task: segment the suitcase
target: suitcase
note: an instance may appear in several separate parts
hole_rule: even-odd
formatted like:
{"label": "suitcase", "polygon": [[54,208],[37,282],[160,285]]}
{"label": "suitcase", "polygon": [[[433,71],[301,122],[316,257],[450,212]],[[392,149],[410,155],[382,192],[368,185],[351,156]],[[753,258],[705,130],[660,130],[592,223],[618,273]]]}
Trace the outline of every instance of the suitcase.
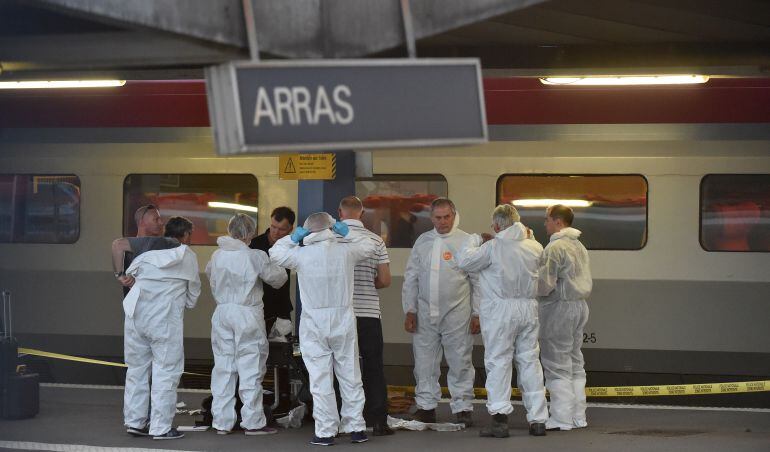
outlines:
{"label": "suitcase", "polygon": [[23,419],[33,417],[39,412],[39,374],[17,374],[18,354],[18,343],[12,335],[11,308],[10,292],[2,291],[2,297],[3,301],[2,320],[3,329],[0,338],[0,416],[6,419]]}
{"label": "suitcase", "polygon": [[6,375],[15,373],[18,365],[18,342],[13,338],[2,337],[0,340],[0,375]]}
{"label": "suitcase", "polygon": [[33,417],[37,415],[39,411],[39,378],[38,374],[14,374],[6,376],[6,382],[2,407],[2,417],[6,419],[24,419]]}

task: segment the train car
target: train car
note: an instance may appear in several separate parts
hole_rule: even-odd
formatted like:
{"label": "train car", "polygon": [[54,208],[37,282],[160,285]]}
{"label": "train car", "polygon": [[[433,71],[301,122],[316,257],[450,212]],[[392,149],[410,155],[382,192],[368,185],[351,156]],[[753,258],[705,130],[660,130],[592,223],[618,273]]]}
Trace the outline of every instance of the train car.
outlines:
{"label": "train car", "polygon": [[[754,377],[770,375],[770,134],[770,79],[717,79],[699,87],[589,88],[542,87],[536,79],[488,79],[484,83],[491,142],[471,147],[405,149],[373,151],[374,176],[357,179],[356,192],[364,200],[366,224],[386,239],[391,257],[392,285],[380,292],[386,359],[391,384],[411,383],[411,337],[404,330],[400,293],[406,261],[415,237],[431,227],[425,208],[435,196],[449,196],[457,205],[465,232],[490,232],[491,211],[498,203],[513,202],[541,242],[547,241],[542,223],[548,200],[573,203],[578,227],[589,249],[594,285],[584,343],[589,384],[636,382],[635,375],[698,375]],[[214,250],[216,236],[226,233],[226,222],[233,209],[211,207],[212,201],[255,207],[260,231],[268,227],[270,210],[281,205],[297,208],[298,182],[280,180],[277,155],[218,157],[214,153],[202,81],[133,83],[112,91],[42,94],[19,93],[0,96],[0,288],[12,292],[15,332],[23,346],[82,356],[122,357],[121,290],[112,274],[109,251],[113,238],[133,234],[132,211],[142,203],[158,203],[164,217],[181,214],[192,219],[196,228],[193,247],[202,270]],[[201,275],[204,289],[197,308],[185,314],[186,355],[189,360],[210,360],[210,319],[214,306],[205,275]],[[474,361],[482,369],[481,340],[477,339]],[[84,382],[89,379],[82,370],[69,379]]]}

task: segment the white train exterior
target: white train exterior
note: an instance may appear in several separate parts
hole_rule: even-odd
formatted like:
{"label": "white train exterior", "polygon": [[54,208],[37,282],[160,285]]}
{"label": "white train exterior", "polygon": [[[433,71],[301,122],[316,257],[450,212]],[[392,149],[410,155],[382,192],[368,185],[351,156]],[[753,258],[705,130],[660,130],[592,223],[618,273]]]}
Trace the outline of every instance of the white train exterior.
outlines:
{"label": "white train exterior", "polygon": [[[758,106],[757,119],[731,123],[491,124],[489,144],[470,147],[385,150],[373,152],[374,175],[440,174],[446,179],[448,194],[461,212],[461,228],[469,232],[488,231],[501,175],[641,175],[646,182],[646,243],[638,250],[590,250],[594,285],[584,347],[588,372],[758,376],[770,374],[770,252],[707,252],[701,244],[701,183],[710,174],[770,175],[770,109]],[[0,133],[0,173],[30,175],[76,175],[80,182],[79,238],[70,244],[0,243],[0,288],[12,291],[15,332],[23,346],[86,356],[120,357],[122,353],[122,326],[121,291],[112,274],[109,253],[110,241],[123,234],[124,182],[130,174],[252,174],[258,182],[259,230],[267,228],[270,210],[282,204],[297,208],[298,182],[280,180],[277,155],[220,158],[214,154],[210,128],[202,127],[21,127],[11,120]],[[412,363],[410,335],[404,331],[400,292],[409,248],[391,248],[393,284],[380,292],[387,366],[409,368]],[[198,308],[185,314],[186,353],[189,359],[210,359],[210,319],[214,306],[206,283]],[[202,270],[216,247],[194,246]],[[474,362],[482,368],[479,339]],[[580,228],[579,210],[575,226]]]}

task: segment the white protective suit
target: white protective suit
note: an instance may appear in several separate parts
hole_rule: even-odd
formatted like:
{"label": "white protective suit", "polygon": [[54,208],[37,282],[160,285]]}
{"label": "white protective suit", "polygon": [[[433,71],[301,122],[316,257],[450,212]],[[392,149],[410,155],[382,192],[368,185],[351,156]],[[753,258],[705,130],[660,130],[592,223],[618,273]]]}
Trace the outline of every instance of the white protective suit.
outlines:
{"label": "white protective suit", "polygon": [[545,423],[548,418],[542,369],[539,359],[537,285],[539,262],[543,249],[538,242],[527,238],[527,228],[518,221],[497,234],[495,238],[481,245],[482,239],[478,234],[471,235],[467,247],[460,253],[458,267],[467,272],[479,272],[480,321],[485,351],[487,409],[490,414],[509,414],[514,410],[511,401],[512,361],[516,362],[518,384],[527,413],[528,423]]}
{"label": "white protective suit", "polygon": [[441,397],[441,389],[439,383],[442,348],[449,367],[447,381],[451,397],[450,407],[452,412],[472,411],[473,389],[475,370],[472,364],[473,339],[469,327],[471,315],[479,316],[478,299],[471,296],[478,277],[474,274],[467,274],[457,267],[457,257],[467,242],[469,235],[456,227],[458,214],[453,228],[448,234],[440,234],[434,229],[420,235],[413,246],[405,271],[402,292],[402,305],[405,313],[417,313],[417,329],[413,336],[414,374],[416,382],[415,397],[417,407],[424,410],[435,409]]}
{"label": "white protective suit", "polygon": [[[148,406],[152,398],[152,407],[149,434],[161,436],[170,430],[176,413],[177,387],[184,368],[183,333],[183,308],[193,309],[200,293],[200,285],[197,258],[187,245],[182,245],[176,248],[146,252],[136,257],[125,273],[135,278],[135,283],[123,301],[125,315],[124,330],[124,353],[127,366],[124,401],[124,419],[127,427],[142,428],[147,424]],[[152,372],[152,386],[150,395],[150,372]]]}
{"label": "white protective suit", "polygon": [[[357,339],[357,325],[353,310],[354,268],[357,263],[372,256],[375,251],[375,242],[367,239],[352,237],[354,241],[340,241],[331,230],[325,229],[307,236],[302,247],[294,243],[289,236],[280,239],[270,250],[271,260],[283,267],[296,270],[302,305],[299,330],[301,351],[310,379],[310,390],[313,397],[313,416],[315,420],[315,435],[320,438],[334,437],[338,432],[364,431],[366,427],[362,412],[365,400],[362,386]],[[342,410],[338,412],[333,382],[336,374],[342,399]]]}
{"label": "white protective suit", "polygon": [[546,385],[551,397],[550,418],[545,427],[568,430],[587,426],[585,389],[586,379],[582,352],[583,330],[587,322],[589,313],[586,301],[592,291],[592,281],[587,250],[578,239],[581,234],[579,230],[570,227],[553,234],[543,253],[540,266],[538,287],[539,303],[541,359],[545,375]]}
{"label": "white protective suit", "polygon": [[213,427],[218,430],[231,431],[236,423],[235,402],[235,387],[238,380],[240,398],[243,403],[241,428],[246,429],[259,429],[267,425],[262,404],[262,385],[269,348],[267,341],[263,311],[263,281],[277,289],[287,281],[286,271],[271,262],[267,254],[263,251],[249,248],[243,241],[227,236],[217,238],[218,246],[206,268],[214,298],[217,304],[212,320],[211,340],[215,363],[211,377]]}

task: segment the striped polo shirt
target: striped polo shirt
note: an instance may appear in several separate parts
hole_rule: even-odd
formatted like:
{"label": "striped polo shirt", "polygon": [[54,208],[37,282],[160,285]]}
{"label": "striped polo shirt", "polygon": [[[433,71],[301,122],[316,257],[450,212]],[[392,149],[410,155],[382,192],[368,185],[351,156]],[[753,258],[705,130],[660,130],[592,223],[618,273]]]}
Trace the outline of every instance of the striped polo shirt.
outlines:
{"label": "striped polo shirt", "polygon": [[354,278],[354,285],[353,302],[354,312],[357,317],[362,317],[381,318],[381,313],[378,293],[374,283],[377,273],[377,267],[381,264],[386,264],[390,263],[387,249],[381,237],[365,228],[362,222],[358,220],[348,219],[343,221],[349,226],[350,234],[363,235],[376,242],[377,245],[374,257],[361,262],[355,267]]}

